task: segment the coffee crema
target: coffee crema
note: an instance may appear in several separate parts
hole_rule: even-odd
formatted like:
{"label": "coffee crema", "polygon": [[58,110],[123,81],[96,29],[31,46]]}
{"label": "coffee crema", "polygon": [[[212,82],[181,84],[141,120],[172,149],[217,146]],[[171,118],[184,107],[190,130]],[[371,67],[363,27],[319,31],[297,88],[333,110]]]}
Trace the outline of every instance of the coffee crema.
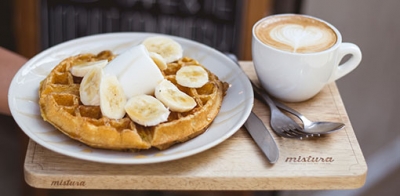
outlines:
{"label": "coffee crema", "polygon": [[255,33],[258,39],[262,42],[277,49],[295,53],[311,53],[324,51],[332,47],[337,41],[337,36],[334,30],[330,26],[323,22],[313,18],[299,15],[284,15],[282,16],[274,16],[265,19],[255,27]]}

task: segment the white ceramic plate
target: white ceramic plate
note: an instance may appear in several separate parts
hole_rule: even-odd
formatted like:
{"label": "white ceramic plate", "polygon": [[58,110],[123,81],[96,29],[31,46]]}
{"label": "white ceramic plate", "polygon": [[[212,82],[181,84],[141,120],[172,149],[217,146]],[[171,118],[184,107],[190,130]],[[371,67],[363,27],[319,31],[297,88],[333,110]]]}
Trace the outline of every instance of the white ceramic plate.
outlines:
{"label": "white ceramic plate", "polygon": [[18,72],[11,83],[8,96],[10,109],[15,120],[24,132],[37,143],[53,151],[75,158],[97,162],[121,164],[139,164],[160,162],[173,160],[189,156],[206,150],[224,141],[236,132],[246,120],[252,108],[253,102],[253,94],[251,85],[243,71],[233,62],[223,54],[214,49],[207,46],[187,39],[170,36],[181,44],[184,51],[184,55],[197,60],[215,74],[222,80],[227,82],[231,85],[224,100],[219,114],[206,132],[191,140],[184,143],[175,145],[167,150],[161,151],[154,149],[146,150],[139,152],[123,152],[91,148],[66,136],[41,119],[38,103],[38,92],[39,84],[60,61],[70,56],[82,53],[97,53],[103,50],[112,50],[116,55],[130,47],[139,44],[145,37],[157,35],[149,33],[110,33],[85,37],[69,41],[50,48],[40,53],[26,63]]}

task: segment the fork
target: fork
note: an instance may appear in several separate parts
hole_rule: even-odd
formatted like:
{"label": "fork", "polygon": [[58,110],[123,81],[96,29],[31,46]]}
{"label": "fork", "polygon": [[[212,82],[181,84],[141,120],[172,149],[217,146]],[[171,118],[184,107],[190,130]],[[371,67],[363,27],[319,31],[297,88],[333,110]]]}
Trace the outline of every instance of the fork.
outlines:
{"label": "fork", "polygon": [[279,135],[283,137],[292,138],[296,138],[303,139],[304,137],[308,138],[310,134],[306,133],[302,131],[303,129],[299,124],[292,119],[286,115],[279,109],[277,107],[274,102],[269,96],[266,92],[261,89],[252,82],[251,83],[256,95],[259,95],[259,98],[263,99],[265,103],[269,106],[270,110],[270,124],[272,129]]}
{"label": "fork", "polygon": [[[302,127],[299,126],[297,122],[296,122],[292,119],[279,110],[272,99],[269,96],[266,92],[257,86],[249,79],[253,88],[255,94],[257,95],[266,102],[270,109],[270,124],[273,131],[277,134],[283,137],[290,138],[297,138],[302,139],[309,136],[309,134],[302,131]],[[240,67],[236,56],[232,54],[226,54],[226,56],[232,60]]]}

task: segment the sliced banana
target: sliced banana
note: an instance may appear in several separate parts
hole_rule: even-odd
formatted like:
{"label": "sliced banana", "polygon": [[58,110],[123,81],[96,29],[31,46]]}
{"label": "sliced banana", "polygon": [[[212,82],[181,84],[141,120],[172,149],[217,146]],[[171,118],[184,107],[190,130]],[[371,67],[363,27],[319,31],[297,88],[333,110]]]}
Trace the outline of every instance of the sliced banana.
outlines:
{"label": "sliced banana", "polygon": [[91,69],[83,78],[81,82],[79,91],[80,95],[80,99],[83,104],[86,105],[100,105],[100,99],[99,90],[103,75],[103,71],[101,67],[97,66]]}
{"label": "sliced banana", "polygon": [[109,118],[114,119],[120,119],[125,116],[125,111],[124,107],[127,101],[121,85],[120,84],[116,76],[114,75],[105,75],[102,80],[100,84],[99,95],[100,93],[100,108],[103,115]]}
{"label": "sliced banana", "polygon": [[95,67],[99,67],[101,68],[105,67],[108,63],[108,60],[102,60],[98,61],[86,62],[84,63],[72,66],[70,70],[71,74],[77,77],[83,77],[91,70]]}
{"label": "sliced banana", "polygon": [[149,52],[149,54],[152,59],[159,68],[161,70],[165,70],[167,68],[167,64],[165,60],[162,56],[157,53],[153,52]]}
{"label": "sliced banana", "polygon": [[163,122],[167,121],[169,116],[170,112],[159,100],[152,96],[148,95],[138,95],[129,99],[125,106],[125,110],[129,117],[135,122],[141,125],[146,126],[153,126]]}
{"label": "sliced banana", "polygon": [[203,67],[199,66],[190,65],[188,66],[184,66],[179,69],[176,74],[176,79],[178,84],[186,87],[193,88],[199,88],[201,87],[208,82],[208,74],[206,70]]}
{"label": "sliced banana", "polygon": [[165,79],[156,87],[155,94],[156,98],[158,99],[172,111],[179,112],[186,112],[194,108],[197,104],[193,98],[178,89],[178,87],[173,84],[173,83],[166,79]]}
{"label": "sliced banana", "polygon": [[146,47],[149,52],[153,52],[157,53],[163,57],[165,59],[166,63],[169,63],[177,60],[183,57],[183,50],[180,44],[172,39],[168,37],[164,36],[152,36],[154,37],[149,37],[145,39],[142,43]]}

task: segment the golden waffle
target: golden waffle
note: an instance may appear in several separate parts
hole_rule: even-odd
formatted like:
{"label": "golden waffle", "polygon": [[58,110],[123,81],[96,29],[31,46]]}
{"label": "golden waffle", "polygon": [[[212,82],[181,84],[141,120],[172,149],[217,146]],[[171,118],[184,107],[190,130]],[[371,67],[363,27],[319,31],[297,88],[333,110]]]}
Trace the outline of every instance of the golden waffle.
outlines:
{"label": "golden waffle", "polygon": [[80,83],[82,78],[74,77],[69,71],[71,67],[82,62],[95,61],[106,59],[111,60],[116,56],[109,51],[104,51],[96,55],[92,54],[82,54],[68,58],[59,63],[41,83],[39,91],[39,102],[42,118],[51,124],[65,134],[74,139],[93,147],[98,148],[121,150],[147,149],[153,147],[160,149],[165,149],[176,143],[184,142],[204,132],[212,122],[217,115],[221,106],[223,98],[228,87],[227,83],[222,82],[216,76],[206,69],[209,74],[209,82],[202,87],[197,89],[184,87],[177,84],[175,78],[175,74],[181,66],[192,65],[202,66],[195,60],[185,57],[175,62],[168,64],[168,68],[163,71],[164,77],[177,85],[179,89],[195,99],[198,105],[189,112],[180,113],[176,112],[171,112],[168,121],[155,126],[145,127],[135,123],[126,115],[123,119],[115,120],[102,116],[99,106],[87,106],[80,103],[79,90]]}

